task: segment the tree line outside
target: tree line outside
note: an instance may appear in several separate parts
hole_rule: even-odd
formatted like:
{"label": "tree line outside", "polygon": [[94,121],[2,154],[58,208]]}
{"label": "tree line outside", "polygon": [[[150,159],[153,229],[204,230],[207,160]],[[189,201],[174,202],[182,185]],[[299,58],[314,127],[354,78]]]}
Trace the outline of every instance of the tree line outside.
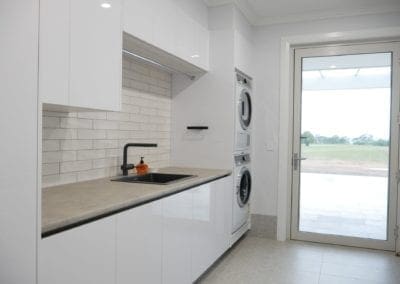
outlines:
{"label": "tree line outside", "polygon": [[389,140],[381,139],[376,139],[370,134],[363,134],[360,136],[355,138],[351,138],[344,136],[340,136],[336,135],[330,136],[315,135],[309,131],[302,132],[301,138],[302,144],[308,146],[311,144],[349,144],[358,145],[381,146],[389,146]]}

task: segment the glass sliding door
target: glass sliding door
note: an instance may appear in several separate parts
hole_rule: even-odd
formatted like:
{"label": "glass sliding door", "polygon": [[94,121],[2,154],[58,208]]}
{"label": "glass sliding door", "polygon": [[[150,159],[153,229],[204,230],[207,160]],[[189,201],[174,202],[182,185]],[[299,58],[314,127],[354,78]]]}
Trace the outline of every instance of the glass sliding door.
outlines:
{"label": "glass sliding door", "polygon": [[295,50],[294,119],[293,143],[292,238],[296,239],[347,245],[395,250],[395,235],[397,192],[396,172],[398,167],[398,127],[397,115],[399,111],[398,92],[398,68],[393,59],[398,57],[399,45],[394,43],[382,44],[354,45],[299,49]]}

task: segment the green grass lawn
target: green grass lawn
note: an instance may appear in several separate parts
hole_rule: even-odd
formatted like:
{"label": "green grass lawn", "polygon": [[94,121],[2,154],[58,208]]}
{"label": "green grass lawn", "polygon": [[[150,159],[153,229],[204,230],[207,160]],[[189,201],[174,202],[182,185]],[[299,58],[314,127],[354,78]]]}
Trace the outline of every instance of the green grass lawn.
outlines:
{"label": "green grass lawn", "polygon": [[383,164],[387,165],[388,161],[388,147],[384,146],[357,145],[343,144],[312,144],[309,146],[302,144],[302,156],[307,158],[310,160],[328,160],[351,161],[357,163],[372,163]]}

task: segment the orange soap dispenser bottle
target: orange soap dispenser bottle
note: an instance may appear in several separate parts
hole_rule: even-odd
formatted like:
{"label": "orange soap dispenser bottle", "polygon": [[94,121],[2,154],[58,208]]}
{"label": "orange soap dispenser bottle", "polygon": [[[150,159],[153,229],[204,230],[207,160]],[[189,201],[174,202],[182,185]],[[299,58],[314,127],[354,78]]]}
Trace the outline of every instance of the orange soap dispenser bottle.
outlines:
{"label": "orange soap dispenser bottle", "polygon": [[141,159],[139,163],[136,167],[136,171],[138,175],[143,175],[148,173],[148,168],[149,168],[147,164],[145,164],[143,159],[145,158],[143,157],[141,157]]}

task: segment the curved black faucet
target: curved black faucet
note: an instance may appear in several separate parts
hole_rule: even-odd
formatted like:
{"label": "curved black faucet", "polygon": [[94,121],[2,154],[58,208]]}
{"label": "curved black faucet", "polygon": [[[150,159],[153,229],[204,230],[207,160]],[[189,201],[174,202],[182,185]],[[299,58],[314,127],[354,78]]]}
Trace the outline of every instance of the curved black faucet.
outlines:
{"label": "curved black faucet", "polygon": [[129,143],[124,146],[123,155],[123,164],[121,165],[121,169],[123,173],[124,176],[128,175],[128,170],[132,169],[135,167],[134,164],[127,164],[127,152],[129,147],[157,147],[157,144],[151,143]]}

